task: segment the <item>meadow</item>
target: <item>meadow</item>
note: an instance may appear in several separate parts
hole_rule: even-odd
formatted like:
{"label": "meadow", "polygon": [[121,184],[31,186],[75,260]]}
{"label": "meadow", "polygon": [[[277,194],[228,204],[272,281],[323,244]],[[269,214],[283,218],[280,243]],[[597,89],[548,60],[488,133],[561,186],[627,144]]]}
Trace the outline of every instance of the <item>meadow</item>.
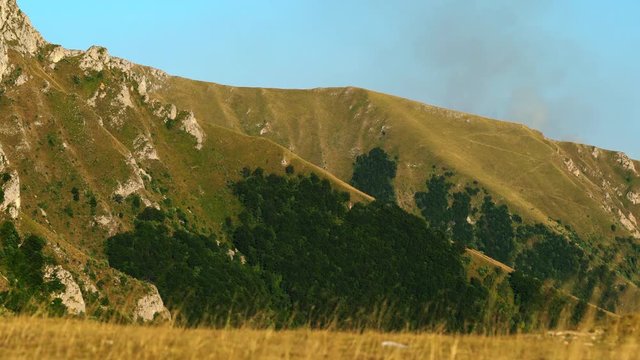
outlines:
{"label": "meadow", "polygon": [[[50,319],[34,317],[9,317],[0,321],[0,358],[7,359],[239,359],[483,359],[637,359],[640,352],[640,344],[637,335],[623,335],[619,328],[579,332],[549,332],[534,334],[506,336],[453,335],[433,333],[383,333],[374,331],[350,332],[304,329],[279,331],[267,329],[237,328],[215,329],[186,329],[168,324],[151,326],[121,325],[74,319]],[[637,332],[638,322],[633,320]]]}

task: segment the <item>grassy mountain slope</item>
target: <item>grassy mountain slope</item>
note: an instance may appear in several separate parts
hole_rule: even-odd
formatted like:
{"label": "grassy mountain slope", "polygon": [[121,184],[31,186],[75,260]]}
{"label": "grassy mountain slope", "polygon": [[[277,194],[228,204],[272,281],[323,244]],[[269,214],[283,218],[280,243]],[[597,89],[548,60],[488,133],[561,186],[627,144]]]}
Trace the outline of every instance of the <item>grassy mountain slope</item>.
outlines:
{"label": "grassy mountain slope", "polygon": [[[604,150],[585,145],[555,141],[544,137],[541,133],[518,124],[498,121],[430,106],[412,101],[357,88],[337,88],[306,90],[286,90],[231,87],[172,77],[164,88],[151,93],[151,97],[192,109],[205,122],[211,122],[249,135],[271,139],[347,182],[351,178],[356,157],[375,147],[380,147],[399,160],[395,184],[398,203],[407,210],[415,211],[414,193],[424,190],[425,182],[435,172],[454,171],[457,189],[476,182],[496,199],[529,222],[543,224],[560,232],[576,232],[584,241],[582,245],[587,253],[595,257],[594,263],[624,263],[629,256],[637,258],[637,252],[627,252],[618,238],[634,238],[632,242],[638,245],[639,227],[636,219],[640,214],[638,163],[622,153]],[[625,275],[629,281],[639,282],[638,273]]]}
{"label": "grassy mountain slope", "polygon": [[[498,121],[438,108],[391,96],[356,88],[301,90],[239,88],[196,82],[180,78],[172,78],[167,86],[151,96],[190,108],[202,119],[251,135],[267,137],[347,181],[351,178],[354,157],[375,146],[381,146],[400,160],[396,184],[399,203],[408,208],[413,207],[413,194],[422,187],[433,165],[451,168],[465,180],[476,180],[526,217],[543,222],[559,219],[571,225],[582,234],[610,235],[611,224],[619,224],[619,236],[638,231],[637,226],[627,228],[621,223],[618,209],[626,216],[640,217],[640,206],[631,202],[627,195],[638,191],[640,180],[636,172],[623,167],[623,154],[577,144],[557,142],[546,138],[540,133],[522,125]],[[631,159],[629,164],[640,165]],[[586,210],[589,216],[581,216]],[[575,167],[568,165],[570,159]],[[575,169],[581,172],[574,176]]]}
{"label": "grassy mountain slope", "polygon": [[[262,167],[269,173],[284,174],[291,164],[297,173],[316,173],[329,180],[335,188],[348,192],[352,203],[373,199],[349,185],[355,157],[378,145],[399,160],[395,184],[398,203],[407,210],[418,213],[412,196],[425,188],[425,180],[444,167],[454,171],[459,188],[474,181],[528,221],[544,223],[562,232],[567,224],[585,238],[598,262],[608,250],[624,261],[626,253],[616,252],[615,238],[639,233],[635,218],[640,216],[640,181],[634,169],[640,165],[620,154],[575,144],[555,142],[524,126],[463,114],[365,90],[353,88],[290,90],[238,88],[171,77],[160,71],[111,57],[104,48],[93,47],[82,53],[46,43],[19,10],[14,0],[0,0],[2,23],[0,30],[0,176],[3,199],[0,203],[1,218],[14,220],[21,232],[39,234],[48,240],[47,253],[71,273],[88,305],[138,315],[151,305],[143,295],[154,295],[151,288],[108,267],[103,242],[108,236],[131,229],[135,215],[145,206],[160,207],[201,232],[225,237],[222,229],[227,218],[235,218],[242,208],[228,185],[241,178],[244,168]],[[637,303],[636,288],[630,285],[625,304],[632,310]],[[481,255],[471,253],[477,264],[485,262]]]}
{"label": "grassy mountain slope", "polygon": [[127,277],[107,266],[103,241],[110,235],[130,229],[135,215],[146,206],[157,206],[178,214],[192,226],[206,233],[218,233],[227,217],[233,218],[240,207],[227,184],[240,178],[244,167],[263,168],[268,172],[283,174],[290,164],[298,174],[313,172],[329,180],[333,186],[349,193],[353,202],[372,200],[369,196],[268,139],[253,137],[193,118],[187,109],[149,101],[143,86],[162,86],[168,77],[161,72],[109,57],[105,50],[97,47],[85,52],[71,51],[45,43],[12,1],[2,1],[1,6],[3,19],[0,43],[0,171],[2,175],[0,207],[2,220],[13,220],[22,234],[38,234],[49,241],[45,252],[72,274],[85,299],[92,297],[94,288],[99,299],[110,299],[111,305],[95,305],[133,314],[141,297],[150,291],[147,285]]}

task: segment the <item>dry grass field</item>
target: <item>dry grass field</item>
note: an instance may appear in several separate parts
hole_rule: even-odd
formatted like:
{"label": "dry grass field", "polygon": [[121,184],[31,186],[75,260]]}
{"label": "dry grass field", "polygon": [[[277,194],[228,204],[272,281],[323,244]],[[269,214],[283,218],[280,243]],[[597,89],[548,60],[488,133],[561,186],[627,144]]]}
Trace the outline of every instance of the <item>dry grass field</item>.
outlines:
{"label": "dry grass field", "polygon": [[640,348],[639,338],[614,336],[609,333],[587,332],[581,333],[567,332],[498,337],[469,336],[458,336],[423,333],[397,333],[389,334],[374,332],[354,333],[306,329],[291,331],[240,329],[184,329],[167,326],[125,326],[80,320],[24,318],[4,318],[0,323],[0,358],[5,359],[339,359],[585,359],[638,359]]}

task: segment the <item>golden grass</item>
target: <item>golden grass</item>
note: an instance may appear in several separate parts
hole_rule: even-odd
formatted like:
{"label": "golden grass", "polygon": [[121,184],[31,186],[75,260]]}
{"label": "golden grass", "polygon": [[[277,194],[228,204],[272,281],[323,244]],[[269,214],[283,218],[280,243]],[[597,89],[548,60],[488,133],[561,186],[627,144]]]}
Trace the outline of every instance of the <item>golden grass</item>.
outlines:
{"label": "golden grass", "polygon": [[[432,164],[454,170],[461,184],[476,180],[499,200],[528,220],[552,224],[551,219],[559,219],[572,225],[580,235],[598,234],[611,239],[611,224],[620,220],[603,209],[609,190],[601,186],[604,179],[619,187],[640,186],[640,179],[626,179],[614,153],[602,150],[597,158],[591,155],[593,148],[577,144],[557,142],[546,138],[541,133],[518,124],[498,121],[430,106],[396,97],[356,88],[338,88],[307,90],[287,90],[231,87],[172,77],[163,88],[151,96],[193,111],[204,124],[214,124],[250,135],[264,137],[294,151],[296,155],[327,170],[343,181],[351,179],[354,156],[379,145],[389,153],[399,157],[398,173],[395,183],[399,204],[409,210],[413,208],[413,193],[424,190],[425,180],[430,176]],[[570,158],[582,171],[580,178],[571,174],[564,162]],[[267,122],[270,130],[261,135],[260,130]],[[625,235],[623,227],[619,227],[618,236]],[[628,206],[623,194],[618,200]],[[590,216],[576,216],[587,211]],[[636,209],[626,208],[637,216]]]}
{"label": "golden grass", "polygon": [[[525,335],[505,337],[459,336],[405,333],[389,334],[374,332],[354,333],[304,329],[292,331],[237,329],[214,330],[210,329],[184,329],[167,326],[125,326],[69,319],[44,319],[19,317],[2,319],[0,323],[0,359],[56,359],[60,358],[79,359],[88,358],[111,359],[338,359],[571,359],[636,359],[640,351],[638,340],[625,340],[596,336],[587,333],[577,336]],[[407,345],[407,348],[386,347],[382,345],[385,340]]]}
{"label": "golden grass", "polygon": [[[216,125],[256,137],[268,139],[288,149],[306,161],[321,167],[346,183],[351,178],[355,156],[379,145],[392,156],[398,156],[398,172],[394,183],[398,204],[406,210],[416,212],[414,193],[425,190],[425,181],[435,171],[452,170],[456,175],[451,181],[458,185],[457,191],[474,181],[489,191],[497,203],[508,205],[511,211],[523,217],[527,223],[543,223],[563,233],[567,224],[584,240],[583,249],[589,254],[598,255],[600,247],[618,251],[616,238],[630,235],[620,221],[618,210],[639,217],[638,209],[629,203],[627,192],[640,186],[640,177],[629,176],[620,165],[615,152],[597,150],[598,156],[592,155],[594,148],[589,146],[555,141],[545,138],[543,134],[519,124],[498,121],[430,106],[396,97],[356,88],[337,88],[306,90],[287,90],[232,87],[172,77],[159,92],[152,93],[152,97],[193,111],[206,128]],[[636,312],[640,307],[640,290],[626,278],[621,277],[617,280],[627,288],[617,310],[621,313]],[[601,260],[614,269],[619,260],[595,259],[592,266],[600,265]],[[566,166],[569,159],[581,170],[580,176],[574,175]],[[481,254],[472,252],[471,256],[480,261]]]}

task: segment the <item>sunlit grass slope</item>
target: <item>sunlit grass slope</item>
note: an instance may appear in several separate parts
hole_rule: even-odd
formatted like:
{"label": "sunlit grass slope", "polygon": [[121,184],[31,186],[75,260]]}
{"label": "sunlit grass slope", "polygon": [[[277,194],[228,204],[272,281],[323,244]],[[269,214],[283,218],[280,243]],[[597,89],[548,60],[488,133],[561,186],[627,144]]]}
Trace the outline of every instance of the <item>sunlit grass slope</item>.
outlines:
{"label": "sunlit grass slope", "polygon": [[[40,235],[48,240],[47,254],[86,283],[96,284],[100,293],[112,300],[112,304],[126,313],[132,312],[136,302],[126,300],[134,295],[143,295],[145,285],[133,279],[122,286],[120,280],[124,275],[110,268],[104,255],[104,242],[110,235],[130,229],[141,206],[156,206],[184,214],[192,226],[206,233],[215,234],[221,242],[226,239],[222,227],[227,218],[233,218],[241,207],[232,193],[229,184],[241,178],[243,169],[260,167],[271,173],[284,174],[290,164],[297,174],[315,173],[329,180],[334,187],[349,193],[353,202],[370,201],[371,197],[357,190],[328,172],[269,139],[249,136],[215,124],[200,122],[205,139],[201,149],[197,149],[194,137],[181,129],[179,125],[169,126],[166,117],[156,115],[154,106],[135,90],[135,82],[119,69],[85,72],[79,68],[80,56],[72,56],[57,63],[54,69],[45,57],[31,58],[12,52],[11,59],[17,72],[25,74],[27,81],[19,85],[4,82],[0,105],[0,146],[7,161],[2,172],[13,173],[19,180],[20,213],[15,221],[20,232]],[[9,219],[9,213],[0,212],[0,221]],[[122,196],[117,194],[125,187],[131,188]],[[41,52],[46,55],[50,48],[45,48]],[[133,206],[136,198],[141,205]],[[188,111],[180,107],[180,113]]]}
{"label": "sunlit grass slope", "polygon": [[452,336],[428,333],[399,333],[389,334],[374,332],[355,333],[305,329],[292,331],[256,330],[247,328],[214,330],[208,329],[196,329],[188,330],[166,326],[150,327],[116,325],[87,321],[65,320],[47,320],[32,318],[11,318],[0,321],[0,357],[7,359],[135,359],[474,359],[532,359],[636,359],[640,348],[637,338],[626,337],[596,332],[577,332],[497,337],[471,336]]}
{"label": "sunlit grass slope", "polygon": [[[617,237],[640,236],[637,220],[640,216],[640,165],[620,154],[583,145],[555,142],[524,126],[482,118],[357,88],[335,88],[308,90],[285,90],[230,87],[178,78],[110,56],[105,48],[93,47],[85,52],[65,50],[24,32],[31,27],[13,0],[1,3],[19,20],[6,31],[22,35],[6,41],[6,71],[0,85],[0,135],[3,187],[9,200],[0,215],[1,221],[12,217],[21,233],[42,235],[47,241],[46,254],[69,270],[78,282],[95,284],[100,294],[127,313],[132,311],[125,298],[142,294],[144,285],[110,268],[104,253],[104,239],[129,229],[143,206],[159,207],[197,230],[226,241],[225,224],[233,222],[241,207],[228,186],[250,168],[262,167],[268,173],[283,174],[295,168],[295,173],[316,173],[329,180],[334,187],[350,193],[352,202],[373,200],[349,185],[355,157],[379,146],[399,161],[395,184],[398,204],[417,213],[413,198],[433,172],[453,171],[458,188],[475,181],[501,204],[506,204],[529,223],[544,223],[563,233],[576,229],[592,265],[637,262],[636,239],[619,249]],[[620,312],[639,308],[637,286],[626,284]],[[503,266],[472,252],[476,264]],[[30,37],[40,45],[33,52],[21,50]],[[634,272],[627,270],[626,280],[640,281]]]}
{"label": "sunlit grass slope", "polygon": [[[173,103],[193,110],[203,122],[218,125],[253,137],[270,139],[348,183],[351,178],[356,157],[375,147],[381,147],[399,162],[395,184],[398,204],[410,211],[416,211],[414,193],[425,190],[425,182],[432,174],[452,171],[455,175],[453,181],[459,190],[475,182],[501,204],[505,204],[529,223],[542,223],[562,233],[576,232],[583,241],[580,246],[592,257],[594,264],[605,263],[610,266],[636,256],[619,246],[619,238],[639,236],[640,202],[635,194],[640,194],[640,164],[623,154],[586,145],[551,140],[539,132],[519,124],[495,120],[427,105],[405,99],[357,88],[334,88],[303,90],[291,90],[232,87],[171,77],[164,87],[150,95],[162,102]],[[637,309],[637,286],[628,284],[632,294],[619,310],[623,312]],[[631,274],[626,280],[637,281],[637,276]],[[606,257],[605,253],[618,253],[613,257]]]}
{"label": "sunlit grass slope", "polygon": [[[554,224],[558,220],[570,225],[582,235],[596,235],[606,241],[629,233],[620,223],[619,209],[626,215],[640,216],[640,207],[627,200],[627,193],[640,186],[638,175],[622,167],[617,153],[577,144],[557,142],[546,138],[539,132],[518,124],[493,120],[431,106],[358,88],[337,88],[306,90],[285,90],[229,87],[172,77],[169,85],[154,95],[163,100],[193,109],[199,117],[209,122],[251,135],[269,138],[346,181],[350,179],[355,157],[378,145],[400,159],[396,184],[399,204],[413,209],[413,193],[424,189],[424,182],[431,175],[433,166],[450,168],[460,175],[459,183],[477,181],[516,211],[532,221]],[[612,235],[611,224],[617,224],[617,232]],[[581,173],[576,175],[569,159]]]}

